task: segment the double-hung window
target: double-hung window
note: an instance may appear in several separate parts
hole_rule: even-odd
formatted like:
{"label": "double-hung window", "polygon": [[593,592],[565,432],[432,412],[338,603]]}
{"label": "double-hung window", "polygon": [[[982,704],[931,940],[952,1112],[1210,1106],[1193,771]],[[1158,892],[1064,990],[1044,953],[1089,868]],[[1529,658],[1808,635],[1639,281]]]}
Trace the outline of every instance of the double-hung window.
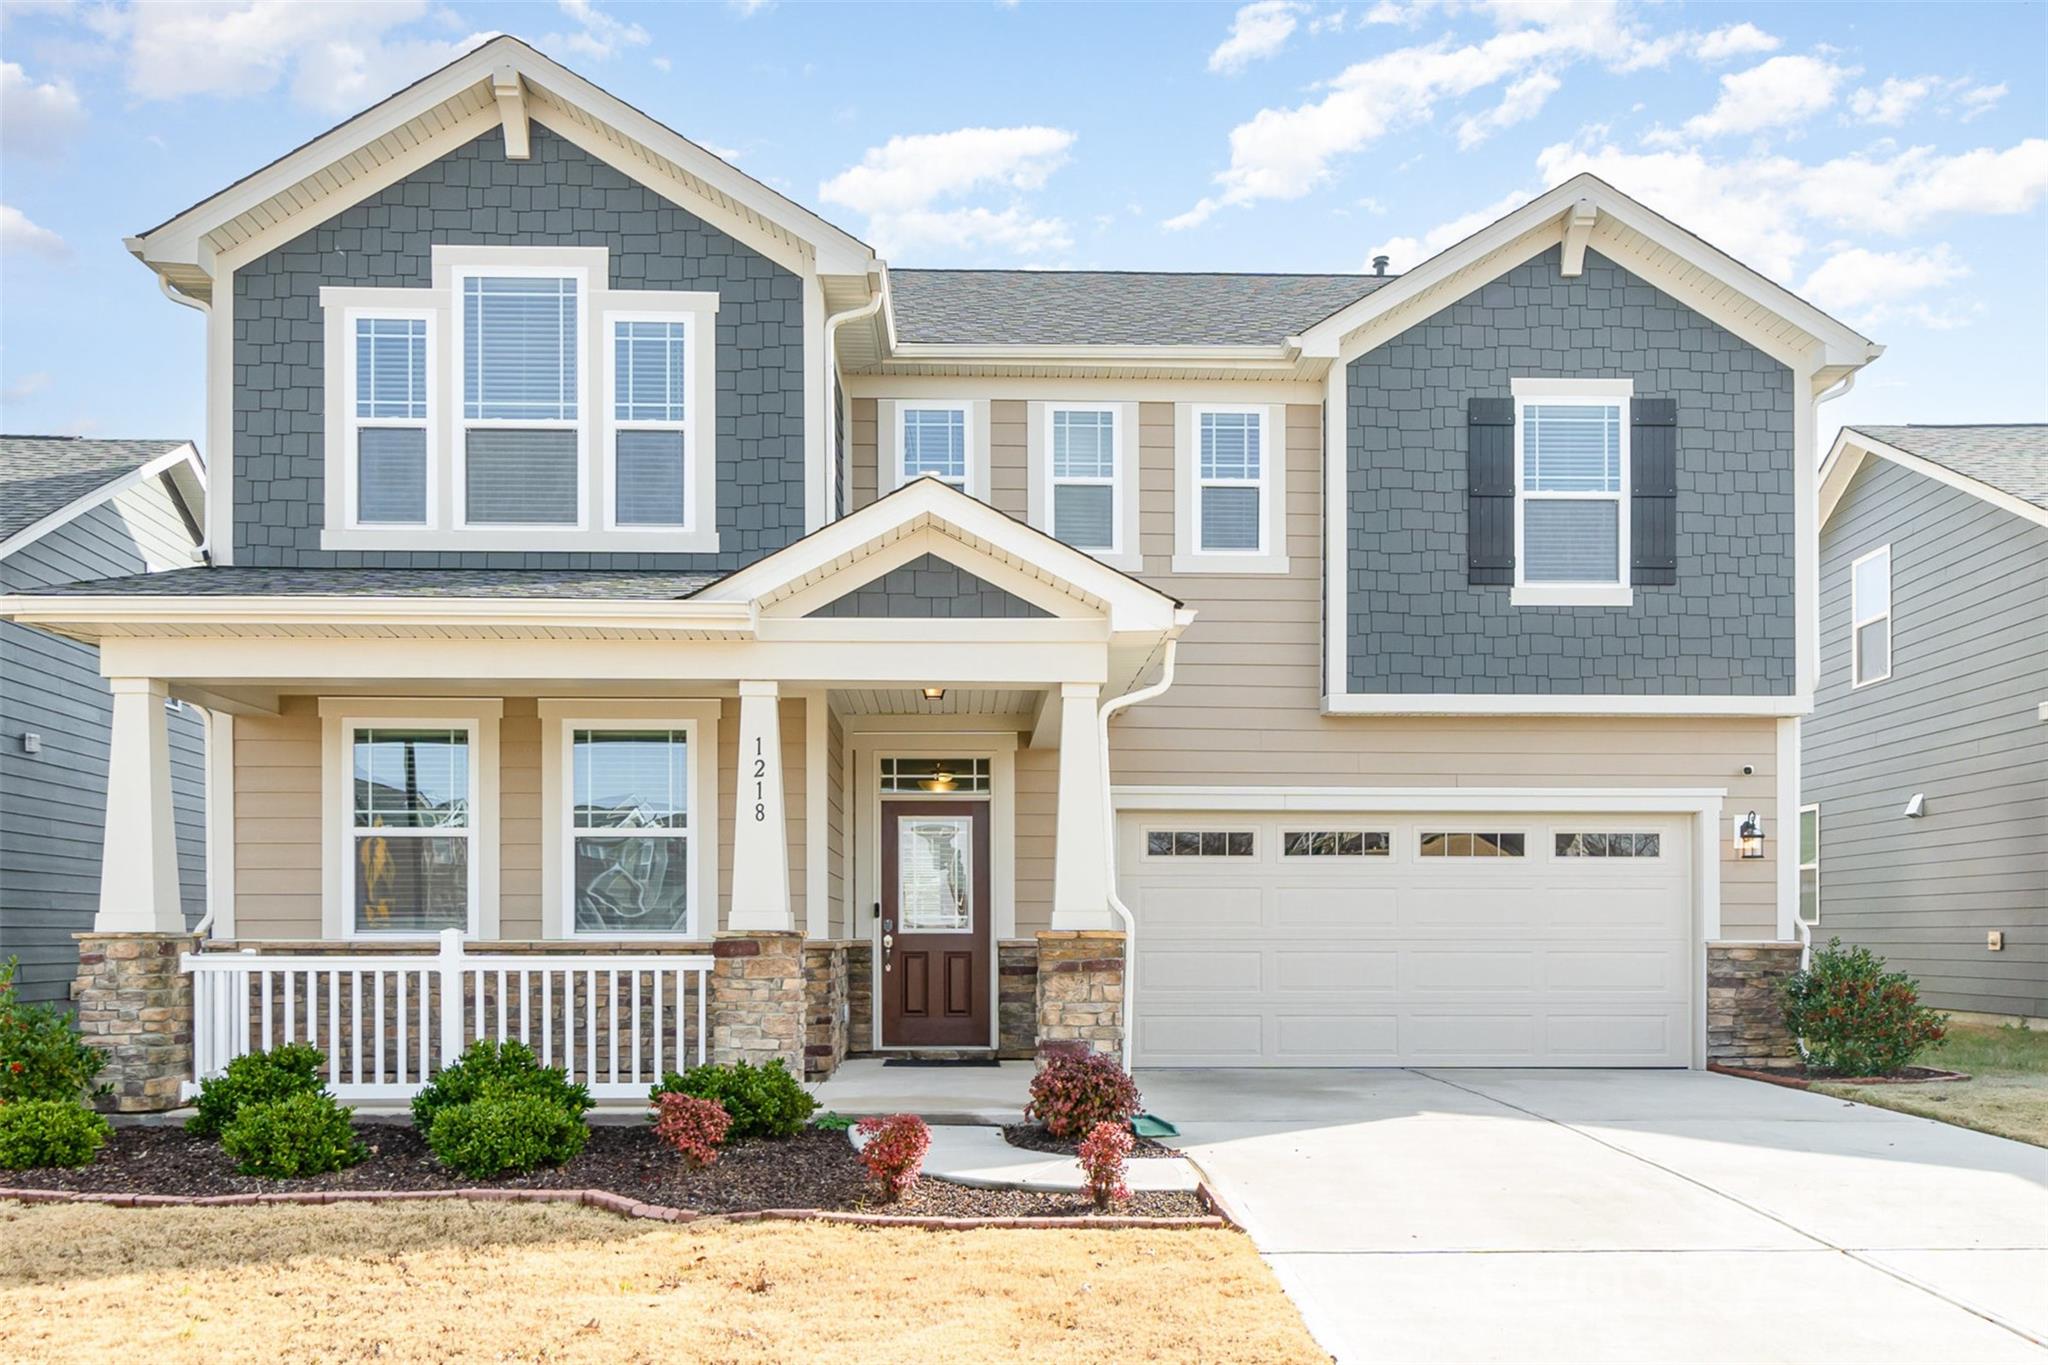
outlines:
{"label": "double-hung window", "polygon": [[647,934],[685,937],[690,923],[692,872],[691,816],[692,748],[687,728],[596,728],[570,727],[567,734],[571,794],[569,828],[573,933],[611,936]]}
{"label": "double-hung window", "polygon": [[510,267],[490,267],[458,275],[458,312],[461,355],[462,522],[471,526],[572,526],[582,523],[582,435],[579,421],[580,341],[586,282],[576,274],[513,272]]}
{"label": "double-hung window", "polygon": [[1266,454],[1264,448],[1261,414],[1255,410],[1241,411],[1204,410],[1197,413],[1198,550],[1202,553],[1259,553],[1264,549],[1263,483]]}
{"label": "double-hung window", "polygon": [[1515,380],[1517,500],[1516,601],[1533,605],[1625,605],[1629,599],[1629,387],[1626,381]]}
{"label": "double-hung window", "polygon": [[686,317],[610,315],[610,470],[609,487],[611,524],[618,527],[683,527],[691,524],[691,462],[696,456],[690,397],[693,320]]}
{"label": "double-hung window", "polygon": [[353,934],[424,936],[452,927],[474,933],[477,905],[474,794],[477,783],[475,726],[459,722],[443,726],[352,724],[347,729],[351,778],[348,840],[351,928]]}
{"label": "double-hung window", "polygon": [[365,526],[420,526],[430,522],[430,453],[433,446],[429,399],[432,377],[431,315],[423,311],[352,314],[348,317],[346,460],[351,473],[347,493],[352,523]]}
{"label": "double-hung window", "polygon": [[1124,459],[1127,433],[1120,430],[1118,405],[1053,405],[1046,413],[1048,495],[1048,526],[1054,537],[1074,547],[1099,555],[1123,554]]}
{"label": "double-hung window", "polygon": [[936,478],[963,492],[969,492],[969,411],[963,406],[932,406],[904,403],[898,409],[899,486],[924,476]]}
{"label": "double-hung window", "polygon": [[1818,924],[1820,916],[1820,807],[1816,805],[1802,806],[1799,815],[1798,915],[1801,922],[1810,925]]}
{"label": "double-hung window", "polygon": [[1852,565],[1852,685],[1860,686],[1889,678],[1891,671],[1891,547],[1887,545],[1857,558]]}

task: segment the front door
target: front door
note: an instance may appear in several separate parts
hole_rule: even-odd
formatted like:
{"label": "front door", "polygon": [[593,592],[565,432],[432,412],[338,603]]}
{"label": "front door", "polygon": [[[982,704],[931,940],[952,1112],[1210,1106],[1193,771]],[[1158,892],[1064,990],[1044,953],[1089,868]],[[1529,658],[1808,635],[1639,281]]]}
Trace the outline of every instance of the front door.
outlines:
{"label": "front door", "polygon": [[991,1045],[990,805],[982,801],[884,801],[881,814],[882,890],[881,943],[882,1045],[892,1047],[987,1047]]}

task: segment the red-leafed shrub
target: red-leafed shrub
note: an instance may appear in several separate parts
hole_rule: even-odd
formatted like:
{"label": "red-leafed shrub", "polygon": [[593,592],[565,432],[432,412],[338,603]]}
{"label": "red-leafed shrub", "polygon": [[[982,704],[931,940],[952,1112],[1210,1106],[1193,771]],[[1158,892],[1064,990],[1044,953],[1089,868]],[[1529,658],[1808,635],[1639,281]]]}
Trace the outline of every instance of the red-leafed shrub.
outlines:
{"label": "red-leafed shrub", "polygon": [[1113,1203],[1125,1203],[1132,1197],[1125,1178],[1125,1159],[1134,1148],[1134,1137],[1125,1125],[1106,1121],[1095,1124],[1079,1147],[1079,1158],[1084,1170],[1086,1188],[1098,1209],[1106,1209]]}
{"label": "red-leafed shrub", "polygon": [[1026,1117],[1041,1123],[1054,1138],[1077,1139],[1100,1123],[1126,1124],[1140,1112],[1140,1095],[1134,1081],[1113,1056],[1090,1051],[1050,1057],[1032,1081]]}
{"label": "red-leafed shrub", "polygon": [[915,1115],[899,1114],[891,1116],[869,1116],[858,1123],[856,1130],[864,1139],[860,1155],[870,1177],[881,1189],[886,1201],[894,1201],[916,1184],[930,1141],[930,1132],[924,1121]]}
{"label": "red-leafed shrub", "polygon": [[715,1100],[672,1092],[661,1094],[656,1102],[655,1137],[678,1151],[689,1170],[701,1170],[713,1164],[732,1124],[731,1115]]}

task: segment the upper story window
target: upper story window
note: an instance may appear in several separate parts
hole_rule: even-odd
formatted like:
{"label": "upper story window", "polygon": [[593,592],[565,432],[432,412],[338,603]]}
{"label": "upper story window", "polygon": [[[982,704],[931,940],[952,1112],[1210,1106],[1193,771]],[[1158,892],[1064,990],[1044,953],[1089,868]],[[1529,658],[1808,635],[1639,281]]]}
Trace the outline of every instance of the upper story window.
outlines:
{"label": "upper story window", "polygon": [[922,398],[918,399],[879,399],[876,406],[878,454],[876,496],[885,495],[923,477],[934,478],[970,496],[987,499],[991,482],[990,400],[967,398]]}
{"label": "upper story window", "polygon": [[1626,605],[1631,598],[1628,575],[1630,526],[1627,511],[1630,383],[1626,381],[1515,380],[1516,415],[1516,603],[1528,605]]}
{"label": "upper story window", "polygon": [[1064,542],[1124,569],[1138,567],[1136,512],[1137,405],[1133,403],[1044,402],[1032,404],[1032,522]]}
{"label": "upper story window", "polygon": [[1284,407],[1276,405],[1212,405],[1195,403],[1175,405],[1175,573],[1257,574],[1286,572],[1284,509]]}
{"label": "upper story window", "polygon": [[328,497],[322,545],[334,549],[586,550],[624,549],[704,552],[717,550],[713,346],[718,297],[711,293],[609,290],[609,252],[602,248],[436,246],[431,288],[323,288],[329,360]]}
{"label": "upper story window", "polygon": [[1856,559],[1852,566],[1852,686],[1860,686],[1889,678],[1891,671],[1891,547],[1887,545]]}
{"label": "upper story window", "polygon": [[931,407],[906,404],[900,408],[900,483],[907,483],[919,477],[934,477],[966,492],[968,483],[968,412],[963,406]]}

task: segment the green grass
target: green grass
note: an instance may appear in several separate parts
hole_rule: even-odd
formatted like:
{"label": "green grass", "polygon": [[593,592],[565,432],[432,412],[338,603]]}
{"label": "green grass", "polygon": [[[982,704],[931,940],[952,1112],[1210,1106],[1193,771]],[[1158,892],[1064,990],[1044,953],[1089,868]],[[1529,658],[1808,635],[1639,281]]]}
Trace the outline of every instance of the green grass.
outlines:
{"label": "green grass", "polygon": [[2048,1029],[2031,1030],[2015,1026],[1993,1026],[1973,1024],[1952,1024],[1944,1041],[1925,1050],[1915,1058],[1916,1063],[1973,1073],[2001,1073],[2019,1075],[2048,1075]]}
{"label": "green grass", "polygon": [[1969,1082],[1887,1086],[1817,1083],[1813,1089],[1830,1095],[1950,1123],[2048,1148],[2048,1031],[1976,1024],[1952,1024],[1943,1042],[1922,1051],[1915,1059],[1916,1064],[1970,1073]]}

